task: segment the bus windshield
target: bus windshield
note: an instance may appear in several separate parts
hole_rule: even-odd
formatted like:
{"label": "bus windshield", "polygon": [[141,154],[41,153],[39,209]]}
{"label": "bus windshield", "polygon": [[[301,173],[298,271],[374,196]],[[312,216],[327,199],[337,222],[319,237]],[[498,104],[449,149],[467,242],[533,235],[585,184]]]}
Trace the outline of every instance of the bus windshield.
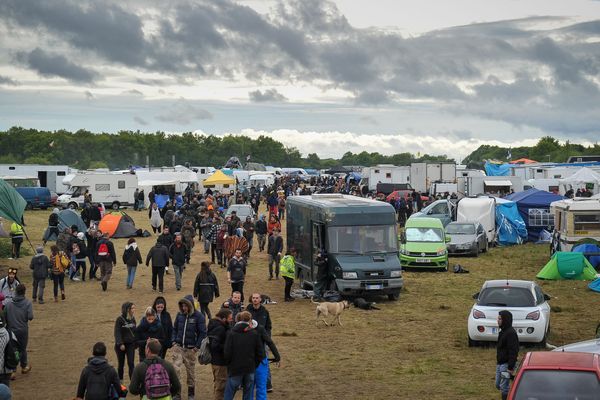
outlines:
{"label": "bus windshield", "polygon": [[395,226],[385,225],[366,225],[364,226],[342,226],[330,227],[328,231],[329,249],[329,253],[340,253],[361,254],[378,253],[397,252],[397,242]]}

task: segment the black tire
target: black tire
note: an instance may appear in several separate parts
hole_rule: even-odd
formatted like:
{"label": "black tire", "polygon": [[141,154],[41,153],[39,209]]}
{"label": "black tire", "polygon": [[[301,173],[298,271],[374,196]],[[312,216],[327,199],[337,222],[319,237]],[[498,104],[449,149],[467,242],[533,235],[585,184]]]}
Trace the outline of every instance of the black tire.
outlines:
{"label": "black tire", "polygon": [[478,342],[474,340],[472,340],[469,336],[468,339],[468,346],[470,347],[474,347],[478,346]]}
{"label": "black tire", "polygon": [[482,252],[485,253],[489,252],[488,251],[489,247],[487,240],[486,239],[484,248]]}
{"label": "black tire", "polygon": [[397,292],[391,293],[388,294],[388,300],[391,301],[398,301],[400,297],[400,293],[398,290]]}
{"label": "black tire", "polygon": [[120,207],[120,203],[118,202],[113,202],[111,206],[112,209],[114,210],[118,210]]}

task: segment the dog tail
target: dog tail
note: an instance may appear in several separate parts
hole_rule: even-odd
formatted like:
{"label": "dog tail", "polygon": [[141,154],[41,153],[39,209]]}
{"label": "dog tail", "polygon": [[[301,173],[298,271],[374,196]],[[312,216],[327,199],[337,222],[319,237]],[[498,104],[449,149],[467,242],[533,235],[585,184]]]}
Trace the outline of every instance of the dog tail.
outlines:
{"label": "dog tail", "polygon": [[311,302],[314,304],[320,305],[320,303],[319,302],[315,302],[311,296]]}

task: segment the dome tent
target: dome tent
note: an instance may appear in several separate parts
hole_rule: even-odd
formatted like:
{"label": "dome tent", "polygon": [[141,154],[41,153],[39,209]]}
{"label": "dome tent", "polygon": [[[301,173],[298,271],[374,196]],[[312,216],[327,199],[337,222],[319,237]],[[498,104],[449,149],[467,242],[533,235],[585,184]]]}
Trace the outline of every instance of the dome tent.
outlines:
{"label": "dome tent", "polygon": [[[58,212],[58,231],[63,232],[65,228],[75,225],[77,226],[79,232],[86,232],[87,228],[85,224],[79,214],[75,211],[71,209],[65,209]],[[57,238],[56,234],[50,234],[49,228],[47,228],[43,236],[43,240],[48,241],[55,241]]]}
{"label": "dome tent", "polygon": [[102,219],[99,224],[98,229],[104,233],[108,233],[111,238],[126,238],[138,236],[141,236],[141,230],[136,229],[133,219],[127,214],[123,212],[116,212],[112,213],[107,213]]}

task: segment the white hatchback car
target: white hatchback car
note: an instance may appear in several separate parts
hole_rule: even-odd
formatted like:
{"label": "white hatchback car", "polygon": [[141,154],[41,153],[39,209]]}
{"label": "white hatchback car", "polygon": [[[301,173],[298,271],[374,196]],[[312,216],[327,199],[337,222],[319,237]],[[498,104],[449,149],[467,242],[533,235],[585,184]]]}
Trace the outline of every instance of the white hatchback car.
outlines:
{"label": "white hatchback car", "polygon": [[520,342],[538,343],[545,346],[550,326],[550,307],[547,301],[551,298],[534,282],[518,280],[491,280],[484,283],[480,292],[472,295],[477,301],[473,306],[468,318],[468,328],[469,346],[474,346],[480,341],[497,341],[499,330],[497,319],[499,312],[503,310],[511,311],[513,318],[513,326],[517,333]]}

